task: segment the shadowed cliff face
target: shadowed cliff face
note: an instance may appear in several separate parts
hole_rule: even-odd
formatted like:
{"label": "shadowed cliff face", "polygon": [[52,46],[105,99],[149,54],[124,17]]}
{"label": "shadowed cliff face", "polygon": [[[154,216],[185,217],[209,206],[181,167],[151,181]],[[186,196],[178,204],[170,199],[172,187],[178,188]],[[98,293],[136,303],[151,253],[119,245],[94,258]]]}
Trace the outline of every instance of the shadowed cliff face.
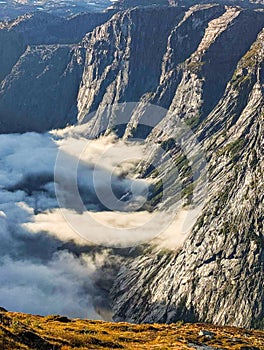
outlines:
{"label": "shadowed cliff face", "polygon": [[55,128],[63,127],[76,122],[77,108],[76,109],[78,91],[84,65],[83,46],[72,43],[78,43],[85,34],[111,17],[111,13],[99,13],[95,15],[91,13],[82,14],[66,19],[45,13],[35,13],[22,16],[13,21],[0,23],[0,43],[1,47],[0,60],[0,131],[3,133],[16,132],[37,131],[41,132]]}
{"label": "shadowed cliff face", "polygon": [[0,85],[0,107],[1,131],[5,133],[11,132],[42,131],[54,128],[62,127],[69,123],[74,123],[76,119],[74,118],[76,106],[76,99],[83,66],[81,54],[76,51],[73,46],[66,46],[32,47],[28,47],[13,68],[10,74],[4,79]]}
{"label": "shadowed cliff face", "polygon": [[[142,101],[157,104],[173,111],[195,123],[208,115],[222,97],[226,86],[230,80],[238,61],[249,48],[263,25],[263,13],[252,10],[243,10],[238,8],[212,4],[213,5],[197,5],[190,8],[180,7],[145,7],[118,13],[110,20],[85,36],[79,45],[60,45],[80,39],[83,34],[109,18],[109,13],[100,14],[92,21],[89,14],[81,15],[65,20],[52,15],[44,14],[25,15],[14,21],[1,25],[0,35],[1,45],[6,48],[0,56],[3,63],[0,72],[1,83],[0,98],[1,132],[45,131],[55,127],[63,127],[70,123],[87,121],[86,115],[111,103]],[[52,42],[53,46],[41,45]],[[98,113],[92,123],[99,118]],[[12,121],[22,121],[16,125]],[[27,45],[31,46],[26,50]]]}
{"label": "shadowed cliff face", "polygon": [[83,36],[88,32],[92,31],[96,27],[106,22],[112,16],[113,12],[86,13],[82,13],[68,18],[64,18],[44,12],[35,12],[23,15],[14,20],[12,20],[5,22],[0,22],[0,30],[7,30],[13,33],[20,33],[21,36],[26,44],[30,45],[49,44],[68,44],[77,43],[82,40]]}
{"label": "shadowed cliff face", "polygon": [[0,41],[1,45],[0,58],[0,82],[7,75],[9,74],[12,68],[19,58],[22,55],[26,48],[26,45],[23,40],[21,36],[21,35],[9,32],[6,30],[0,30]]}
{"label": "shadowed cliff face", "polygon": [[103,27],[98,28],[86,38],[87,45],[85,70],[81,87],[78,98],[79,120],[84,122],[86,114],[91,112],[98,108],[100,104],[116,102],[131,101],[131,102],[138,101],[143,94],[154,90],[159,83],[159,79],[161,72],[161,66],[162,58],[166,50],[166,43],[170,30],[184,17],[184,10],[177,8],[167,8],[156,10],[149,9],[143,10],[129,10],[126,12],[118,14]]}

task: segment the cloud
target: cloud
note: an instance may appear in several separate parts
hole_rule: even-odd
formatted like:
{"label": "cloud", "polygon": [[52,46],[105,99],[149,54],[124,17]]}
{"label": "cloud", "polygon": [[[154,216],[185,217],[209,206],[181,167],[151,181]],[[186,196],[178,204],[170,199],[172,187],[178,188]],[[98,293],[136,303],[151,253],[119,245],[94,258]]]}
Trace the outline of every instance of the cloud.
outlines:
{"label": "cloud", "polygon": [[[10,310],[42,314],[56,313],[76,317],[101,318],[94,306],[107,305],[106,297],[97,286],[96,282],[102,272],[102,266],[111,259],[119,259],[110,255],[110,250],[100,248],[94,255],[89,253],[90,248],[96,245],[126,247],[152,240],[158,233],[165,232],[162,239],[158,239],[153,243],[176,248],[184,242],[187,237],[181,234],[185,216],[176,217],[172,226],[168,227],[173,218],[157,211],[151,213],[143,209],[148,195],[149,183],[136,178],[135,167],[144,156],[144,147],[137,143],[131,145],[110,135],[96,140],[87,140],[85,126],[83,125],[43,134],[35,133],[0,135],[0,273],[0,297],[2,306]],[[72,245],[74,252],[68,247]]]}
{"label": "cloud", "polygon": [[[102,209],[95,193],[93,182],[95,163],[100,160],[101,155],[115,143],[120,153],[123,146],[112,137],[105,138],[87,143],[87,139],[83,137],[80,131],[72,135],[67,135],[66,131],[54,131],[53,133],[41,134],[35,133],[0,135],[0,237],[1,241],[0,250],[0,278],[1,282],[0,291],[1,304],[10,310],[42,314],[57,313],[75,317],[101,318],[94,306],[107,305],[104,295],[100,296],[101,291],[96,287],[95,281],[99,278],[100,270],[103,264],[108,261],[108,250],[101,249],[95,254],[70,252],[68,247],[64,247],[67,242],[78,247],[90,247],[94,244],[88,242],[69,226],[62,214],[56,197],[54,179],[54,170],[58,154],[61,150],[69,159],[76,159],[82,149],[78,169],[78,175],[79,187],[87,197],[86,207],[91,211]],[[114,160],[115,155],[109,153],[104,162],[105,168],[96,168],[97,186],[105,186],[100,179],[105,172],[111,175],[112,169],[118,164]],[[132,181],[124,179],[121,168],[117,174],[113,176],[113,183],[121,193],[128,191]],[[57,172],[60,178],[72,181],[75,174],[65,163]],[[77,208],[71,208],[72,212]]]}
{"label": "cloud", "polygon": [[28,260],[20,260],[16,261],[6,258],[1,261],[0,277],[1,281],[0,291],[1,301],[5,305],[8,310],[17,311],[25,311],[30,313],[45,314],[51,313],[68,315],[72,317],[100,318],[92,306],[91,296],[95,294],[95,290],[91,281],[91,276],[95,270],[95,265],[91,262],[75,258],[70,254],[66,252],[62,252],[54,255],[51,261],[46,264],[35,263]]}

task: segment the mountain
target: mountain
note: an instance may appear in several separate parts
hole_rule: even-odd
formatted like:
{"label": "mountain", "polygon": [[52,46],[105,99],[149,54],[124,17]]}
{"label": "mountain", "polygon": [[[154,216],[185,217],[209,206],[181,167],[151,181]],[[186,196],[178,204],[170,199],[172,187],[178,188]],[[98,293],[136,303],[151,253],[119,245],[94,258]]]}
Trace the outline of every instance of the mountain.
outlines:
{"label": "mountain", "polygon": [[[127,9],[133,7],[166,6],[190,6],[202,4],[215,3],[210,0],[202,0],[198,1],[188,0],[118,0],[114,2],[112,7],[116,9],[122,10]],[[256,7],[263,6],[264,4],[263,0],[251,0],[247,1],[241,0],[226,0],[224,1],[219,1],[219,3],[234,6],[236,5],[244,7]]]}
{"label": "mountain", "polygon": [[80,42],[87,32],[91,31],[96,27],[106,22],[112,16],[113,12],[99,12],[95,14],[91,12],[83,13],[66,18],[62,18],[58,16],[44,12],[33,12],[19,17],[14,20],[0,22],[0,27],[1,31],[6,31],[14,33],[19,33],[26,45],[61,44],[71,44]]}
{"label": "mountain", "polygon": [[32,47],[28,46],[25,52],[22,54],[10,73],[2,82],[0,86],[0,108],[1,132],[25,132],[31,130],[42,132],[42,130],[65,126],[68,123],[75,122],[76,99],[83,66],[82,58],[71,45],[56,45],[47,47],[40,46]]}
{"label": "mountain", "polygon": [[6,20],[10,20],[22,15],[22,16],[28,13],[36,12],[40,13],[44,12],[48,13],[62,17],[67,17],[79,14],[83,12],[92,12],[97,13],[106,10],[111,4],[110,0],[69,0],[60,1],[56,0],[45,0],[41,1],[33,0],[3,0],[0,5],[1,7],[0,19]]}
{"label": "mountain", "polygon": [[[245,3],[243,7],[220,3],[178,6],[147,6],[125,9],[116,13],[108,20],[87,33],[78,44],[29,44],[32,37],[23,30],[2,29],[2,44],[8,51],[0,55],[3,65],[0,89],[0,129],[2,133],[33,131],[41,132],[75,123],[86,124],[89,139],[112,129],[116,109],[110,106],[116,103],[138,102],[137,109],[126,117],[126,121],[116,133],[121,138],[144,138],[150,154],[148,164],[157,163],[163,166],[157,174],[145,164],[139,168],[141,176],[156,180],[150,196],[151,204],[169,211],[179,196],[183,199],[183,210],[190,211],[197,206],[195,195],[199,201],[206,177],[208,183],[207,194],[203,208],[192,230],[182,243],[175,248],[163,241],[164,247],[150,243],[142,245],[140,253],[127,255],[117,276],[113,273],[104,290],[111,301],[115,320],[137,323],[171,323],[181,320],[188,322],[202,322],[243,327],[263,327],[264,299],[263,175],[264,57],[264,7],[259,3],[259,9]],[[166,112],[153,115],[152,128],[144,128],[144,112],[149,104],[164,108]],[[180,121],[189,128],[190,133],[182,136],[190,142],[185,156],[180,142],[175,142]],[[199,163],[194,155],[193,139],[198,141],[206,160],[206,167],[197,170]],[[181,188],[176,181],[170,185],[167,200],[162,204],[162,183],[178,177],[182,182]],[[30,18],[17,23],[14,28],[29,28]],[[164,156],[159,156],[157,144],[163,146]],[[165,155],[174,159],[167,165],[163,163]],[[6,63],[6,55],[10,55],[10,61]],[[193,175],[191,167],[197,169]],[[5,44],[10,36],[10,44]]]}
{"label": "mountain", "polygon": [[219,327],[203,324],[185,324],[181,322],[171,325],[133,325],[125,323],[108,323],[99,321],[95,321],[75,319],[70,319],[64,316],[54,315],[44,317],[18,313],[6,312],[1,307],[0,322],[1,333],[0,340],[4,350],[29,349],[74,349],[78,348],[87,349],[136,349],[134,348],[147,349],[151,348],[159,349],[163,348],[192,349],[215,349],[219,348],[243,350],[244,348],[259,350],[264,346],[264,336],[263,332],[257,331],[251,331],[232,327]]}
{"label": "mountain", "polygon": [[[99,121],[104,119],[105,127],[111,126],[111,119],[102,118],[105,109],[110,103],[139,100],[143,108],[148,103],[158,104],[169,109],[176,116],[190,125],[203,146],[209,165],[209,198],[193,231],[181,249],[174,253],[149,253],[131,261],[121,271],[112,288],[114,319],[132,322],[173,322],[180,319],[187,321],[201,321],[250,327],[263,325],[263,224],[261,219],[263,210],[263,151],[261,137],[263,130],[263,30],[264,18],[262,12],[218,5],[194,6],[186,12],[183,8],[151,8],[130,10],[116,15],[104,26],[104,30],[97,29],[87,36],[86,62],[78,99],[79,121],[89,121],[95,136],[101,127]],[[148,136],[148,143],[153,146],[157,139],[164,142],[174,136],[176,120],[169,113]],[[136,129],[141,117],[140,112],[133,124],[133,136],[142,137],[141,130]],[[84,116],[97,109],[96,115],[90,121]],[[131,133],[129,121],[125,136]],[[109,54],[105,58],[101,50],[106,50]]]}
{"label": "mountain", "polygon": [[12,21],[0,23],[0,45],[4,48],[1,52],[0,57],[1,68],[0,73],[0,102],[1,132],[7,132],[42,131],[51,129],[55,127],[63,127],[70,123],[76,122],[76,101],[84,63],[82,45],[77,44],[85,34],[111,17],[111,13],[99,13],[95,16],[91,13],[82,14],[66,19],[45,13],[34,13],[22,16]]}

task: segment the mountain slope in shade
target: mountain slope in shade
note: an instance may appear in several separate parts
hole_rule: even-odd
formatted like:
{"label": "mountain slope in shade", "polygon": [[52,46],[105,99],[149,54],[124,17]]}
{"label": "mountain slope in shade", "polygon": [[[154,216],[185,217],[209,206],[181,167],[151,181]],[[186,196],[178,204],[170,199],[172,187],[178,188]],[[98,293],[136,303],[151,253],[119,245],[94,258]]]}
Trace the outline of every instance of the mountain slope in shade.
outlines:
{"label": "mountain slope in shade", "polygon": [[54,44],[71,44],[80,42],[87,32],[91,31],[96,27],[106,22],[114,14],[111,12],[88,13],[83,13],[67,18],[63,18],[44,12],[33,12],[19,17],[14,20],[0,22],[0,26],[1,32],[6,31],[14,33],[19,33],[23,40],[27,45]]}
{"label": "mountain slope in shade", "polygon": [[78,91],[84,65],[83,54],[83,45],[77,44],[87,32],[111,17],[110,13],[100,13],[96,15],[90,13],[77,15],[68,19],[64,19],[45,13],[36,13],[22,16],[13,21],[0,23],[0,45],[5,49],[0,52],[0,114],[1,118],[0,127],[1,132],[7,133],[9,132],[44,131],[59,127],[76,122],[77,111],[76,107]]}
{"label": "mountain slope in shade", "polygon": [[77,120],[74,118],[76,107],[76,100],[83,67],[83,63],[81,55],[73,46],[68,45],[60,46],[44,46],[28,47],[24,53],[12,69],[11,73],[3,80],[0,86],[0,110],[1,132],[24,132],[32,130],[41,132],[48,129],[63,127],[69,123],[73,123]]}

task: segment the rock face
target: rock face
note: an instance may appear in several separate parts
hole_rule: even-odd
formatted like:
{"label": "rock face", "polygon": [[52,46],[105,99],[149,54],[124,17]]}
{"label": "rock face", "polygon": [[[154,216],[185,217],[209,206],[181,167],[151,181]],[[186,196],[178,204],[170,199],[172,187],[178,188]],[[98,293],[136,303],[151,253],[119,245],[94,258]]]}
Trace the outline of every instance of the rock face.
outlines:
{"label": "rock face", "polygon": [[[210,65],[218,60],[204,60],[204,64],[200,64],[199,51],[211,43],[205,55],[213,54],[217,46],[234,28],[247,14],[234,13],[211,22],[208,27],[212,33],[205,32],[204,39],[185,67],[173,101],[170,107],[174,112],[192,126],[208,157],[209,175],[209,195],[202,213],[184,246],[174,253],[151,254],[135,259],[121,271],[112,289],[113,305],[115,312],[115,319],[133,322],[173,322],[180,319],[188,321],[198,320],[220,324],[229,324],[248,327],[263,327],[264,275],[263,202],[263,108],[263,71],[264,61],[263,30],[259,27],[260,32],[248,50],[241,47],[242,57],[234,68],[232,61],[233,54],[229,53],[230,59],[215,90],[211,81],[211,88],[215,98],[215,106],[211,104],[211,96],[205,93],[204,85],[210,74]],[[164,117],[158,128],[163,131],[164,137],[173,136],[174,119]],[[213,34],[218,23],[224,30],[215,38]],[[193,67],[189,62],[194,62],[195,56],[197,64]],[[155,137],[155,129],[148,139]],[[233,29],[227,28],[231,20]],[[223,90],[225,81],[227,85]],[[227,23],[223,24],[226,17]]]}
{"label": "rock face", "polygon": [[[183,114],[191,121],[196,118],[203,118],[208,115],[223,95],[226,85],[231,78],[239,59],[245,54],[263,26],[263,14],[255,11],[229,8],[219,5],[204,5],[192,7],[188,10],[176,7],[149,8],[129,10],[117,14],[108,22],[91,33],[86,38],[86,57],[85,68],[78,98],[78,120],[82,122],[87,121],[87,115],[96,110],[104,111],[105,106],[114,103],[141,101],[156,104],[171,110],[179,109],[178,114]],[[91,122],[96,124],[101,115],[97,113]],[[245,31],[249,26],[251,31]]]}
{"label": "rock face", "polygon": [[1,47],[5,47],[4,51],[1,48],[0,57],[0,68],[1,66],[0,75],[0,81],[2,81],[3,80],[5,76],[9,74],[12,68],[19,58],[22,55],[26,48],[26,46],[20,34],[9,32],[6,30],[0,30],[0,39]]}
{"label": "rock face", "polygon": [[[86,37],[87,44],[85,69],[78,99],[79,121],[86,121],[85,116],[103,105],[125,101],[128,102],[139,101],[142,96],[147,92],[154,91],[159,84],[159,80],[161,72],[161,64],[163,56],[166,51],[167,38],[171,29],[184,17],[184,10],[180,8],[166,8],[155,10],[149,9],[143,10],[137,9],[119,13],[112,18],[105,26],[99,27],[93,32]],[[155,58],[152,59],[153,52],[155,52]]]}
{"label": "rock face", "polygon": [[[78,99],[79,121],[89,121],[96,136],[104,111],[110,103],[140,100],[142,105],[148,102],[155,103],[167,108],[176,116],[174,120],[170,114],[161,120],[156,129],[164,131],[158,135],[163,142],[174,135],[176,117],[180,118],[193,128],[207,155],[209,170],[209,196],[202,213],[184,246],[174,253],[149,253],[133,260],[121,269],[112,289],[112,302],[116,320],[123,320],[131,322],[150,322],[201,321],[249,327],[263,326],[263,304],[264,248],[262,214],[263,208],[263,143],[261,139],[263,131],[263,33],[264,18],[262,12],[218,5],[194,6],[187,11],[178,8],[162,9],[153,8],[129,10],[114,17],[106,24],[87,36],[86,63]],[[155,128],[148,137],[150,144],[158,138]],[[140,113],[133,122],[134,134],[141,117]],[[92,120],[86,115],[99,108]],[[110,115],[106,125],[111,126],[111,113]],[[162,22],[161,17],[166,17],[166,23]],[[150,38],[155,37],[155,44]],[[150,28],[146,34],[145,28]]]}

